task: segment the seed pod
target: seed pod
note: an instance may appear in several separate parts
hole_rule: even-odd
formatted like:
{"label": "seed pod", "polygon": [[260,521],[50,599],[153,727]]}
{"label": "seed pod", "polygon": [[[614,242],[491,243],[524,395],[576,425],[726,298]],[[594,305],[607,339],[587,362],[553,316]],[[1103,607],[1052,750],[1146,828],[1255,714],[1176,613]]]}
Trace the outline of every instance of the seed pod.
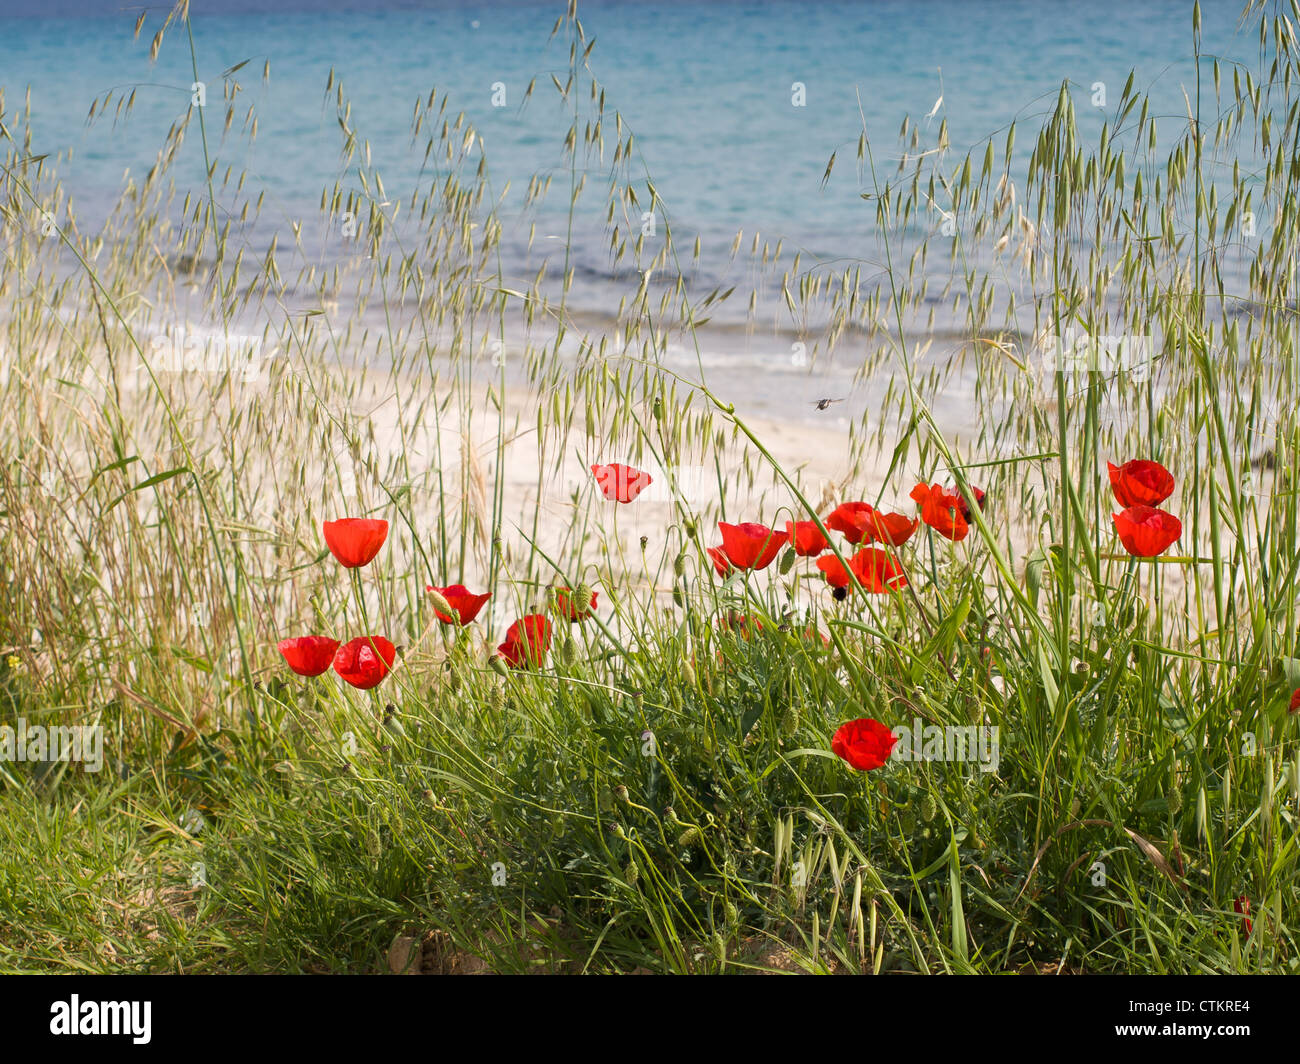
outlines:
{"label": "seed pod", "polygon": [[489,664],[493,671],[504,677],[509,677],[509,668],[503,658],[498,654],[493,654],[489,659]]}
{"label": "seed pod", "polygon": [[438,589],[431,586],[426,586],[426,593],[435,611],[436,612],[446,617],[457,619],[458,615],[453,609],[447,600]]}
{"label": "seed pod", "polygon": [[920,807],[921,818],[924,822],[929,823],[933,820],[937,813],[937,803],[932,794],[928,792],[923,796]]}
{"label": "seed pod", "polygon": [[712,949],[715,957],[721,963],[725,963],[727,956],[726,943],[721,933],[715,932],[712,937]]}

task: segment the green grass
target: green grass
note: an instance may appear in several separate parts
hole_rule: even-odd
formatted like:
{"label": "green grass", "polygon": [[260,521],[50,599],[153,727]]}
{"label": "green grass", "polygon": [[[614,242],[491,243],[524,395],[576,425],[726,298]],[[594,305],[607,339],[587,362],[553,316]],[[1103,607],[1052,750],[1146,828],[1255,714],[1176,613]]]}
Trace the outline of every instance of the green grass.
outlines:
{"label": "green grass", "polygon": [[[892,387],[851,435],[848,498],[904,497],[917,480],[980,485],[990,504],[960,545],[923,530],[901,551],[911,580],[904,592],[834,601],[806,561],[722,581],[705,556],[718,517],[774,523],[824,513],[714,381],[677,378],[659,363],[665,335],[695,340],[712,304],[735,293],[643,288],[619,309],[620,355],[568,315],[568,274],[516,289],[501,272],[490,160],[436,93],[417,105],[412,132],[428,146],[429,184],[407,198],[419,235],[395,226],[338,79],[326,86],[357,191],[325,189],[322,225],[353,209],[374,259],[322,271],[291,238],[258,262],[233,246],[222,219],[260,202],[222,162],[221,104],[188,113],[170,144],[214,163],[205,196],[175,197],[166,159],[126,197],[102,239],[67,223],[47,238],[32,213],[60,202],[54,161],[30,159],[27,115],[0,107],[6,267],[0,285],[7,369],[1,412],[0,719],[102,725],[105,770],[0,762],[0,969],[30,971],[383,971],[396,935],[429,935],[500,970],[707,972],[765,969],[778,948],[794,970],[883,972],[1294,972],[1298,969],[1300,745],[1286,699],[1299,684],[1294,317],[1298,243],[1295,5],[1251,5],[1264,44],[1252,72],[1201,55],[1188,115],[1160,117],[1161,151],[1143,95],[1126,85],[1098,140],[1085,142],[1065,85],[1020,170],[1007,129],[956,158],[946,131],[905,127],[892,175],[879,145],[857,130],[857,176],[889,269],[874,288],[857,267],[801,261],[754,239],[743,269],[789,291],[791,315],[829,313],[811,356],[860,358],[863,377],[892,366]],[[567,54],[569,214],[605,183],[613,261],[671,274],[685,263],[630,128],[606,106],[589,37],[571,9],[550,45]],[[488,664],[500,617],[451,636],[433,627],[423,584],[465,582],[519,613],[581,580],[600,588],[597,618],[558,632],[545,668],[501,673]],[[283,351],[255,387],[228,375],[157,372],[144,319],[189,283],[221,328],[252,312]],[[618,451],[671,465],[715,464],[718,494],[706,503],[676,495],[666,534],[638,550],[588,481],[571,498],[555,485]],[[1000,729],[999,768],[924,761],[857,774],[829,752],[837,725],[854,718]],[[1156,458],[1174,471],[1184,539],[1159,562],[1128,558],[1112,533],[1105,461]],[[274,643],[303,632],[384,633],[406,648],[400,667],[371,694],[287,673]],[[1029,340],[1071,328],[1157,337],[1152,373],[1041,374]],[[345,513],[388,517],[391,538],[372,565],[348,574],[325,553],[319,522]],[[507,509],[504,456],[515,434],[536,433],[536,486],[548,501],[522,526]],[[947,254],[944,298],[968,309],[965,336],[945,353],[930,347],[916,312]],[[978,438],[958,444],[930,410],[958,370],[978,367]],[[965,221],[904,262],[905,233],[933,202]],[[663,212],[668,237],[657,251],[628,236],[644,208]],[[1226,244],[1250,259],[1250,291],[1226,291]],[[179,9],[158,47],[196,47]],[[576,363],[561,356],[562,334],[584,341]],[[1243,211],[1260,220],[1257,241],[1240,238]],[[735,610],[754,620],[741,633],[718,623]],[[163,206],[183,198],[183,226],[171,228]],[[1251,898],[1252,935],[1232,907]],[[1017,285],[1048,295],[1021,307]],[[383,408],[394,440],[372,431]]]}

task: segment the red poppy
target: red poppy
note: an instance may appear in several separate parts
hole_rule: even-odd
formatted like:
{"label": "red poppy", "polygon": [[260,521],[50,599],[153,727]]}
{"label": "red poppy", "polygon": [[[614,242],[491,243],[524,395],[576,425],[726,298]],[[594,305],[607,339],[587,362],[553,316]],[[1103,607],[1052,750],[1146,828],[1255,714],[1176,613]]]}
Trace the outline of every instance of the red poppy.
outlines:
{"label": "red poppy", "polygon": [[292,670],[299,675],[312,677],[321,675],[330,668],[340,641],[327,637],[315,635],[286,639],[278,643],[278,649]]}
{"label": "red poppy", "polygon": [[594,464],[590,467],[604,496],[608,500],[626,504],[634,500],[652,481],[650,474],[620,463]]}
{"label": "red poppy", "polygon": [[472,593],[463,585],[455,585],[439,588],[427,584],[426,592],[438,592],[452,609],[454,616],[448,614],[435,606],[435,614],[441,623],[467,625],[473,622],[491,596],[490,592],[478,595]]}
{"label": "red poppy", "polygon": [[915,532],[921,523],[919,519],[911,519],[902,514],[894,512],[887,513],[877,510],[872,513],[869,528],[868,542],[875,541],[889,544],[893,546],[899,546],[907,542]]}
{"label": "red poppy", "polygon": [[737,525],[719,522],[723,542],[722,549],[731,564],[740,569],[761,570],[767,567],[775,558],[787,539],[786,535],[758,523],[744,523]]}
{"label": "red poppy", "polygon": [[1146,505],[1129,506],[1120,513],[1112,515],[1115,528],[1126,550],[1132,555],[1149,558],[1160,555],[1181,536],[1182,526],[1178,518],[1162,510]]}
{"label": "red poppy", "polygon": [[551,636],[551,624],[544,614],[530,614],[514,622],[507,631],[505,641],[498,648],[498,653],[511,667],[518,668],[528,665],[540,666],[549,648]]}
{"label": "red poppy", "polygon": [[709,548],[705,551],[712,562],[715,569],[721,576],[727,576],[732,570],[732,566],[722,546],[716,547]]}
{"label": "red poppy", "polygon": [[798,522],[786,521],[786,538],[798,556],[815,557],[830,546],[828,541],[814,521],[804,521]]}
{"label": "red poppy", "polygon": [[851,557],[847,568],[835,557],[823,557],[818,560],[817,565],[825,574],[829,584],[836,589],[848,589],[852,583],[849,573],[850,569],[865,590],[870,593],[879,594],[906,586],[908,582],[905,573],[897,559],[884,550],[872,547],[862,549]]}
{"label": "red poppy", "polygon": [[896,513],[885,513],[864,502],[848,502],[841,505],[824,520],[828,528],[842,532],[851,544],[880,541],[897,546],[906,542],[920,525],[918,521]]}
{"label": "red poppy", "polygon": [[1242,917],[1242,924],[1246,935],[1248,936],[1252,933],[1253,927],[1250,917],[1251,905],[1249,898],[1244,894],[1237,897],[1234,901],[1234,911]]}
{"label": "red poppy", "polygon": [[874,719],[861,718],[842,724],[835,733],[831,745],[832,752],[858,771],[869,771],[880,768],[887,762],[898,739],[886,725]]}
{"label": "red poppy", "polygon": [[1171,495],[1175,487],[1175,480],[1166,468],[1157,462],[1145,460],[1131,460],[1120,466],[1107,463],[1112,490],[1119,504],[1125,508],[1140,505],[1156,507]]}
{"label": "red poppy", "polygon": [[[572,592],[568,587],[556,589],[556,607],[560,614],[570,621],[574,623],[583,621],[595,611],[599,593],[589,588],[579,588],[577,592]],[[589,595],[589,602],[582,601]]]}
{"label": "red poppy", "polygon": [[[919,482],[909,496],[921,506],[921,519],[943,537],[958,543],[969,533],[970,509],[963,495],[956,488],[943,488],[936,484],[929,485]],[[971,492],[982,511],[984,507],[985,494],[981,489],[971,486]]]}
{"label": "red poppy", "polygon": [[1295,714],[1300,713],[1300,689],[1296,689],[1293,693],[1290,699],[1288,711],[1291,714]]}
{"label": "red poppy", "polygon": [[333,661],[334,671],[346,682],[352,686],[364,690],[377,686],[388,674],[396,657],[396,648],[388,639],[375,635],[356,637],[338,648]]}
{"label": "red poppy", "polygon": [[841,532],[851,544],[859,544],[867,533],[867,519],[874,509],[868,504],[860,501],[843,503],[824,519],[827,528]]}
{"label": "red poppy", "polygon": [[372,560],[385,542],[389,526],[386,520],[354,518],[347,518],[324,522],[323,529],[327,546],[339,562],[347,568],[356,568],[364,566]]}

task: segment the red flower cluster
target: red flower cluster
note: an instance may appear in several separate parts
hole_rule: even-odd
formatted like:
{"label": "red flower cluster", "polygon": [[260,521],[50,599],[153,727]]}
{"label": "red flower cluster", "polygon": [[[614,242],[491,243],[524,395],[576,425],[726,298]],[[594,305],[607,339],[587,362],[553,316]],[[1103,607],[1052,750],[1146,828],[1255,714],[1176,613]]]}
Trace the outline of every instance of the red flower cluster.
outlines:
{"label": "red flower cluster", "polygon": [[[797,557],[818,557],[831,547],[823,528],[841,532],[850,545],[880,543],[889,548],[901,547],[913,536],[921,522],[899,513],[882,511],[862,501],[842,503],[819,524],[816,520],[787,521],[783,533],[762,524],[750,523],[732,524],[718,522],[723,544],[708,548],[706,552],[717,573],[725,577],[737,570],[757,571],[768,567],[786,543]],[[907,576],[896,554],[891,549],[864,548],[849,558],[847,565],[838,558],[820,557],[817,563],[838,599],[845,598],[857,577],[857,583],[869,592],[879,594],[907,585]],[[977,496],[982,502],[983,494],[976,489]]]}
{"label": "red flower cluster", "polygon": [[880,542],[895,546],[901,546],[909,540],[919,526],[919,521],[897,513],[887,513],[877,510],[865,502],[848,502],[841,505],[825,519],[825,527],[843,533],[850,544]]}
{"label": "red flower cluster", "polygon": [[852,555],[847,568],[837,557],[825,557],[818,560],[817,565],[826,576],[827,581],[834,589],[848,589],[852,582],[850,571],[866,591],[875,594],[880,594],[906,586],[908,582],[906,575],[896,557],[884,550],[876,548],[865,548]]}
{"label": "red flower cluster", "polygon": [[[386,638],[377,634],[357,637],[344,644],[327,636],[309,635],[279,641],[278,648],[291,670],[300,675],[311,677],[320,676],[331,667],[347,683],[362,690],[374,688],[387,676],[396,658],[397,648]],[[377,555],[387,537],[389,523],[384,520],[347,518],[323,523],[323,534],[329,550],[341,564],[348,568],[364,567]]]}
{"label": "red flower cluster", "polygon": [[1181,536],[1182,527],[1179,518],[1157,507],[1175,490],[1175,479],[1160,463],[1144,460],[1131,460],[1118,467],[1108,462],[1108,472],[1114,496],[1124,509],[1111,517],[1124,548],[1133,556],[1148,558],[1159,556]]}

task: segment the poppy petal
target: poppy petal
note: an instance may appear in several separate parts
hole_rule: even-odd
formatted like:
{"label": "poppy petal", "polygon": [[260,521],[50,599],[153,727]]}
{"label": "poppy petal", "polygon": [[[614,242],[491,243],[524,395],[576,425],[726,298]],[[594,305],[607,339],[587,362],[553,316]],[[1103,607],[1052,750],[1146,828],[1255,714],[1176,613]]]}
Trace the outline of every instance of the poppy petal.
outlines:
{"label": "poppy petal", "polygon": [[340,641],[328,637],[312,635],[281,640],[278,645],[278,649],[293,672],[299,675],[312,677],[320,675],[329,670]]}
{"label": "poppy petal", "polygon": [[339,647],[334,657],[333,666],[336,673],[351,686],[364,690],[377,686],[388,674],[396,657],[396,648],[388,639],[375,635],[356,637]]}
{"label": "poppy petal", "polygon": [[323,523],[324,538],[330,551],[341,564],[348,568],[362,568],[373,559],[385,542],[389,526],[386,520],[355,518],[345,518]]}
{"label": "poppy petal", "polygon": [[887,762],[898,739],[885,724],[871,718],[860,718],[841,725],[834,734],[831,745],[832,752],[858,771],[870,771],[880,768]]}

